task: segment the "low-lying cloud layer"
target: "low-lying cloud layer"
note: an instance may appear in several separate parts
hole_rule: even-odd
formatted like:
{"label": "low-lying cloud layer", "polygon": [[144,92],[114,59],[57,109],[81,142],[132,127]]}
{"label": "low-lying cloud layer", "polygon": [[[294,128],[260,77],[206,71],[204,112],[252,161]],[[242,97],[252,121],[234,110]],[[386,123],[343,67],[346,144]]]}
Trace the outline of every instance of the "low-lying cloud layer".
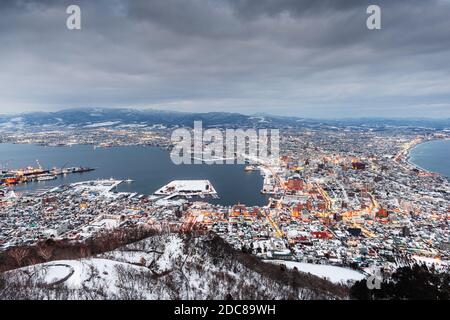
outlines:
{"label": "low-lying cloud layer", "polygon": [[[0,3],[0,112],[45,111],[74,107],[148,107],[187,111],[208,111],[217,110],[250,113],[262,112],[309,117],[387,116],[398,117],[450,117],[450,2],[446,0],[375,1],[382,8],[382,30],[372,31],[366,28],[366,8],[373,1],[355,0],[153,0],[46,1],[4,0]],[[82,30],[69,31],[66,27],[66,7],[71,4],[79,4],[82,11]]]}

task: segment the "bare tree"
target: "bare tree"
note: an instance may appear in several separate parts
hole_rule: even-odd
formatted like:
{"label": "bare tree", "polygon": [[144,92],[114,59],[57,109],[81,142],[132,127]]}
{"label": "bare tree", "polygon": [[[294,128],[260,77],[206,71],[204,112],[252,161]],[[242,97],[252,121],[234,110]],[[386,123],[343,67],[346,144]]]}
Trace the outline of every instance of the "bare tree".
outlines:
{"label": "bare tree", "polygon": [[86,246],[82,245],[84,246],[80,246],[79,251],[80,249],[80,257],[83,258],[84,258],[90,255],[90,249]]}
{"label": "bare tree", "polygon": [[54,249],[52,246],[44,245],[39,245],[37,249],[37,254],[41,257],[46,261],[47,261],[52,257]]}
{"label": "bare tree", "polygon": [[15,261],[19,267],[22,265],[23,260],[27,257],[28,253],[28,250],[25,248],[21,247],[18,247],[11,249],[8,253]]}

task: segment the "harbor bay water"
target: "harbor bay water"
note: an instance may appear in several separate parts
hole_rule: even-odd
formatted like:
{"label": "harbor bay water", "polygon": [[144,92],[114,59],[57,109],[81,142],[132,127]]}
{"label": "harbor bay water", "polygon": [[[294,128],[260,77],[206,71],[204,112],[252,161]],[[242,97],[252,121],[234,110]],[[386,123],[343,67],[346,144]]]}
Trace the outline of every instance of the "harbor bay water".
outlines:
{"label": "harbor bay water", "polygon": [[124,183],[119,186],[118,191],[127,192],[135,192],[141,194],[151,194],[172,180],[182,180],[186,179],[201,180],[209,180],[217,191],[219,198],[215,199],[208,198],[209,202],[224,205],[233,205],[237,203],[242,203],[249,206],[262,206],[267,204],[267,197],[260,193],[263,183],[263,178],[258,171],[250,172],[245,171],[245,165],[217,165],[211,164],[189,165],[176,165],[171,161],[169,152],[158,147],[131,146],[104,148],[95,148],[89,145],[77,145],[69,147],[47,147],[24,144],[0,144],[0,169],[16,169],[30,166],[37,167],[37,161],[44,168],[49,169],[55,167],[72,167],[79,166],[95,168],[94,171],[77,174],[71,174],[60,176],[55,180],[35,182],[13,186],[16,191],[34,190],[82,181],[113,178],[122,180],[131,179],[133,183]]}
{"label": "harbor bay water", "polygon": [[409,157],[409,161],[414,164],[428,171],[435,172],[450,178],[450,140],[435,140],[423,143],[422,143],[414,147],[410,152]]}

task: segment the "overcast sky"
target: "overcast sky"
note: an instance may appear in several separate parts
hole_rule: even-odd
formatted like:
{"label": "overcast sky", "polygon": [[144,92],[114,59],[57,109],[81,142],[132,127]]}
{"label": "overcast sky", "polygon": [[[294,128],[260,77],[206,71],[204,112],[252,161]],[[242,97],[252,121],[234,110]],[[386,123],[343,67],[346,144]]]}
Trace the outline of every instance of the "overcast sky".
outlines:
{"label": "overcast sky", "polygon": [[[450,2],[446,0],[377,0],[326,0],[108,0],[64,1],[40,0],[0,0],[0,114],[30,111],[50,111],[76,107],[129,107],[187,111],[226,111],[246,113],[267,113],[321,118],[375,116],[410,117],[450,117]],[[366,29],[366,9],[369,4],[379,4],[382,10],[382,29],[374,31]],[[67,30],[66,25],[66,6],[78,3],[82,12],[82,30]]]}

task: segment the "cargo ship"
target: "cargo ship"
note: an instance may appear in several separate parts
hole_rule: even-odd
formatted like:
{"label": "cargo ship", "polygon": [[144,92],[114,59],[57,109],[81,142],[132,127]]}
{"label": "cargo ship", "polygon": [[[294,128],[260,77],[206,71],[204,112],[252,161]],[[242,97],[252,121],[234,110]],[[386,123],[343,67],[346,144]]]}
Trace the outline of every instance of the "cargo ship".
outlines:
{"label": "cargo ship", "polygon": [[94,168],[84,167],[72,167],[68,168],[54,168],[48,172],[51,174],[56,175],[62,175],[74,173],[81,173],[93,171],[95,170]]}
{"label": "cargo ship", "polygon": [[67,168],[68,173],[81,173],[93,171],[95,170],[94,168],[84,167],[74,167],[70,168]]}
{"label": "cargo ship", "polygon": [[48,174],[49,172],[49,170],[41,169],[43,168],[37,168],[29,167],[25,169],[13,170],[9,172],[17,176],[21,176],[26,177],[39,175],[44,174]]}

